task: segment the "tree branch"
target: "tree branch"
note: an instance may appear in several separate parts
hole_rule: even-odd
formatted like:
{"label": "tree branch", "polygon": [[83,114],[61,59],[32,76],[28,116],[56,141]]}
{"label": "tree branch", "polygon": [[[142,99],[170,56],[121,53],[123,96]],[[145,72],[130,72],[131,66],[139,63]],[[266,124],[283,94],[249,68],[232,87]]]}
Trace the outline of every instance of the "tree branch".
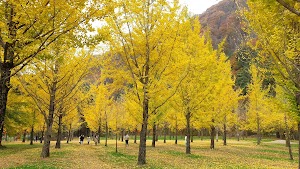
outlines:
{"label": "tree branch", "polygon": [[[291,12],[299,16],[300,16],[300,11],[298,11],[289,4],[286,2],[282,0],[275,0]],[[299,2],[299,0],[296,1]]]}

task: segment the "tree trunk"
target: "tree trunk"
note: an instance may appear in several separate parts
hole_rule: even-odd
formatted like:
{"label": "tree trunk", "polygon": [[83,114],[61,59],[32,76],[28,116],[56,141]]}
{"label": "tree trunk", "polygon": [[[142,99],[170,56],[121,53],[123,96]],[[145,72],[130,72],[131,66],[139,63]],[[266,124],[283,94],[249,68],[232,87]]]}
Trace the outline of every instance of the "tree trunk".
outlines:
{"label": "tree trunk", "polygon": [[286,145],[288,148],[289,152],[290,160],[293,160],[292,150],[291,147],[290,138],[290,134],[288,125],[287,120],[287,116],[285,112],[284,117],[285,123],[286,137]]}
{"label": "tree trunk", "polygon": [[23,142],[25,142],[26,138],[26,130],[24,130],[23,135],[22,143]]}
{"label": "tree trunk", "polygon": [[239,126],[237,124],[236,129],[237,137],[237,141],[240,141],[240,135]]}
{"label": "tree trunk", "polygon": [[122,129],[121,132],[121,141],[124,142],[124,129]]}
{"label": "tree trunk", "polygon": [[172,132],[170,127],[169,130],[169,140],[172,140]]}
{"label": "tree trunk", "polygon": [[34,133],[34,126],[32,124],[31,128],[30,137],[30,145],[33,145]]}
{"label": "tree trunk", "polygon": [[159,125],[157,123],[156,128],[155,142],[156,141],[158,141],[159,136],[160,132],[158,127]]}
{"label": "tree trunk", "polygon": [[201,141],[203,141],[203,128],[201,128]]}
{"label": "tree trunk", "polygon": [[100,140],[101,132],[101,122],[100,125],[98,127],[98,141],[97,139],[98,144],[100,144]]}
{"label": "tree trunk", "polygon": [[166,143],[167,128],[165,124],[164,129],[164,143]]}
{"label": "tree trunk", "polygon": [[[211,139],[210,137],[211,140],[210,149],[214,149],[215,145],[214,141],[215,131],[215,127],[212,123],[211,128]],[[212,121],[214,124],[214,119]]]}
{"label": "tree trunk", "polygon": [[257,145],[260,145],[261,141],[261,137],[260,124],[260,120],[257,114]]}
{"label": "tree trunk", "polygon": [[[42,159],[50,156],[50,144],[52,131],[53,119],[55,108],[55,104],[56,88],[57,82],[55,76],[50,90],[50,99],[49,112],[48,117],[49,118],[45,119],[46,123],[46,130],[45,134],[44,143],[41,154]],[[57,74],[58,70],[58,66],[55,66],[55,68],[54,73]]]}
{"label": "tree trunk", "polygon": [[[13,60],[14,56],[14,50],[15,42],[10,43],[6,42],[3,52],[4,55],[1,56],[2,60],[3,58],[3,63],[1,59],[0,66],[0,116],[0,148],[2,145],[2,139],[4,131],[4,122],[6,110],[7,103],[8,93],[10,89],[10,82],[11,70],[14,66]],[[8,36],[11,40],[16,38],[16,24],[13,20],[14,14],[13,8],[11,6],[10,11],[11,14],[6,16],[7,24],[9,27],[10,32],[9,32]]]}
{"label": "tree trunk", "polygon": [[44,121],[43,127],[41,132],[40,143],[42,143],[44,138],[45,128],[45,123]]}
{"label": "tree trunk", "polygon": [[61,148],[61,143],[62,131],[61,133],[62,129],[62,119],[63,115],[61,114],[57,117],[59,117],[58,130],[57,139],[55,148]]}
{"label": "tree trunk", "polygon": [[186,123],[187,121],[186,125],[187,123],[186,130],[186,138],[185,142],[186,146],[186,154],[191,154],[190,141],[190,135],[191,131],[190,122],[191,113],[188,107],[185,117],[186,115]]}
{"label": "tree trunk", "polygon": [[117,154],[118,152],[118,143],[117,145],[118,138],[118,134],[117,133],[119,132],[116,132],[115,141],[115,146],[116,144],[115,150]]}
{"label": "tree trunk", "polygon": [[71,140],[71,131],[72,125],[71,123],[69,127],[68,134],[67,142],[68,144]]}
{"label": "tree trunk", "polygon": [[227,132],[226,125],[224,122],[223,127],[224,125],[224,131],[223,144],[225,147],[227,144]]}
{"label": "tree trunk", "polygon": [[218,142],[218,133],[219,131],[217,126],[216,131],[216,142]]}
{"label": "tree trunk", "polygon": [[106,133],[105,142],[105,146],[107,146],[108,134],[108,123],[106,118],[105,129]]}
{"label": "tree trunk", "polygon": [[137,143],[137,127],[135,130],[134,143]]}
{"label": "tree trunk", "polygon": [[154,121],[153,126],[153,132],[152,143],[152,147],[155,147],[156,137],[156,124]]}
{"label": "tree trunk", "polygon": [[175,132],[175,144],[179,143],[178,142],[178,128],[177,119],[176,117],[176,121]]}
{"label": "tree trunk", "polygon": [[[146,88],[146,86],[144,86],[143,109],[143,119],[142,128],[140,134],[140,141],[138,157],[138,165],[141,165],[146,164],[146,137],[147,131],[148,119],[149,103],[148,92]],[[149,65],[145,68],[149,70]],[[146,75],[146,79],[148,78]],[[148,75],[148,73],[145,74]],[[148,81],[147,79],[146,81]]]}
{"label": "tree trunk", "polygon": [[[298,149],[298,154],[299,152],[298,161],[299,161],[298,164],[298,168],[300,169],[300,122],[298,122],[298,146],[299,144]],[[295,94],[296,98],[296,103],[298,110],[297,108],[298,112],[298,118],[299,116],[300,110],[299,105],[300,107],[300,92],[299,92]]]}

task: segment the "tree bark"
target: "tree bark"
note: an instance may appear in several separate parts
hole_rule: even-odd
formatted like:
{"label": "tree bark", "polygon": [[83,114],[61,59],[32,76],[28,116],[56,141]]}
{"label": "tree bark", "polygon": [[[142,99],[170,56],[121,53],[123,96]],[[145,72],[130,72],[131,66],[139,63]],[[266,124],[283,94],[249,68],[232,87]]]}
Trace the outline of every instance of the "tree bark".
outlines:
{"label": "tree bark", "polygon": [[166,143],[167,128],[166,125],[164,125],[164,143]]}
{"label": "tree bark", "polygon": [[[299,108],[300,104],[300,92],[299,92],[295,94],[296,98],[296,103],[298,110],[297,108],[298,112],[298,116],[299,116],[300,110]],[[298,149],[298,153],[300,154],[300,122],[298,122],[298,146],[299,144]],[[299,160],[298,165],[298,169],[300,169],[300,155],[298,157],[298,162]]]}
{"label": "tree bark", "polygon": [[106,133],[105,142],[105,146],[107,146],[108,134],[108,123],[106,118],[105,129]]}
{"label": "tree bark", "polygon": [[[138,157],[138,165],[141,165],[146,164],[146,137],[147,131],[148,119],[149,103],[148,92],[145,85],[144,89],[143,106],[143,119],[142,128],[140,134],[140,141]],[[146,66],[149,71],[149,64],[148,67]],[[146,75],[146,79],[148,78]],[[145,74],[148,75],[148,73]]]}
{"label": "tree bark", "polygon": [[203,128],[201,128],[201,141],[203,141]]}
{"label": "tree bark", "polygon": [[287,116],[285,112],[284,117],[285,123],[286,137],[286,145],[288,148],[289,152],[290,160],[293,160],[292,150],[291,147],[290,138],[290,134],[288,125],[287,120]]}
{"label": "tree bark", "polygon": [[[54,75],[54,81],[53,79],[52,85],[50,89],[50,99],[49,112],[48,117],[49,118],[45,119],[46,123],[46,130],[45,134],[44,143],[41,154],[42,159],[43,158],[50,157],[50,144],[52,131],[53,119],[55,108],[55,101],[56,93],[57,79]],[[56,64],[55,67],[54,74],[57,74],[58,70],[58,66]]]}
{"label": "tree bark", "polygon": [[32,124],[31,128],[30,137],[30,145],[33,145],[34,133],[34,126]]}
{"label": "tree bark", "polygon": [[178,142],[178,128],[177,119],[176,117],[176,121],[175,132],[175,144],[179,143]]}
{"label": "tree bark", "polygon": [[57,117],[59,118],[58,129],[57,139],[55,148],[61,148],[61,144],[62,130],[62,119],[63,115],[61,114]]}
{"label": "tree bark", "polygon": [[[210,149],[214,149],[215,145],[214,141],[215,131],[215,127],[212,123],[211,128],[211,140]],[[214,119],[212,121],[214,124]]]}
{"label": "tree bark", "polygon": [[43,128],[41,134],[40,143],[42,143],[44,138],[45,127],[45,123],[44,122]]}
{"label": "tree bark", "polygon": [[190,135],[191,131],[190,122],[191,113],[188,107],[185,117],[186,115],[186,120],[187,124],[186,129],[186,138],[187,136],[186,141],[185,145],[186,143],[186,154],[191,154],[190,141]]}
{"label": "tree bark", "polygon": [[156,124],[154,121],[153,126],[153,132],[152,143],[152,147],[155,147],[156,137]]}
{"label": "tree bark", "polygon": [[67,142],[68,144],[71,140],[71,131],[72,125],[71,123],[69,127],[68,134]]}
{"label": "tree bark", "polygon": [[216,131],[216,142],[218,142],[218,133],[219,131],[217,126]]}
{"label": "tree bark", "polygon": [[24,130],[23,135],[22,143],[23,142],[25,142],[26,138],[26,130]]}
{"label": "tree bark", "polygon": [[134,143],[137,143],[137,127],[135,130]]}
{"label": "tree bark", "polygon": [[[8,93],[10,89],[10,82],[11,70],[14,66],[14,53],[15,55],[14,49],[16,42],[16,41],[12,42],[6,42],[3,47],[3,62],[1,59],[0,66],[0,117],[0,148],[2,145],[2,140],[4,129],[4,122],[6,111]],[[5,14],[5,19],[7,22],[7,26],[9,27],[8,38],[12,39],[16,39],[16,23],[14,22],[14,18],[15,14],[13,6],[7,5],[6,9],[7,11],[6,16]]]}
{"label": "tree bark", "polygon": [[257,145],[260,145],[261,141],[261,136],[260,123],[260,119],[257,114]]}
{"label": "tree bark", "polygon": [[117,140],[118,142],[118,134],[117,133],[119,132],[116,132],[115,141],[115,150],[117,154],[118,152],[118,145]]}
{"label": "tree bark", "polygon": [[101,132],[101,122],[100,125],[98,127],[98,141],[97,139],[98,144],[100,144],[100,140]]}
{"label": "tree bark", "polygon": [[121,141],[124,142],[124,129],[122,129],[121,132]]}
{"label": "tree bark", "polygon": [[224,133],[223,144],[225,147],[227,144],[227,130],[225,122],[223,125],[224,129]]}

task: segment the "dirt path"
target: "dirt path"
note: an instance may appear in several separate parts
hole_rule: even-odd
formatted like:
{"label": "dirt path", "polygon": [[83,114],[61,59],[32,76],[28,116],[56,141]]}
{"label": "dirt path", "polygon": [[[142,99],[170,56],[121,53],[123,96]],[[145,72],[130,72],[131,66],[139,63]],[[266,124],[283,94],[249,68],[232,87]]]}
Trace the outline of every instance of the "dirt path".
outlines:
{"label": "dirt path", "polygon": [[[286,144],[286,141],[284,140],[273,140],[275,141],[271,141],[270,143],[281,144]],[[291,142],[291,144],[298,144],[295,142]]]}

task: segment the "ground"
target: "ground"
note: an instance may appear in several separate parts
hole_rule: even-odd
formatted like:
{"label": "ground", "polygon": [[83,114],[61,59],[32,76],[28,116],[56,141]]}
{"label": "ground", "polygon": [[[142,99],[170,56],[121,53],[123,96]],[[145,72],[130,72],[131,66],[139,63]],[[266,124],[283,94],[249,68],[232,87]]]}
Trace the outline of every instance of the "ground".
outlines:
{"label": "ground", "polygon": [[[151,147],[151,140],[147,141],[147,164],[143,166],[138,166],[137,162],[138,144],[134,144],[131,139],[129,143],[129,147],[126,147],[124,142],[118,141],[118,153],[115,152],[115,140],[109,140],[107,148],[102,142],[98,145],[84,143],[82,146],[75,140],[68,144],[63,141],[60,149],[55,149],[55,142],[52,142],[50,152],[50,158],[42,159],[40,155],[42,144],[36,143],[30,146],[29,143],[13,142],[4,142],[5,148],[0,150],[0,168],[89,168],[93,169],[102,168],[187,168],[281,168],[298,168],[298,160],[293,161],[289,160],[288,150],[282,142],[269,140],[265,141],[259,146],[257,146],[255,140],[243,140],[239,141],[233,140],[228,140],[228,145],[223,147],[221,139],[216,144],[216,150],[209,150],[209,139],[203,141],[199,140],[195,140],[191,145],[191,155],[185,155],[185,149],[184,140],[180,140],[177,146],[174,144],[174,140],[167,140],[167,144],[160,140],[158,141],[155,148]],[[294,159],[298,159],[298,155],[297,151],[298,145],[293,144],[293,151]]]}

